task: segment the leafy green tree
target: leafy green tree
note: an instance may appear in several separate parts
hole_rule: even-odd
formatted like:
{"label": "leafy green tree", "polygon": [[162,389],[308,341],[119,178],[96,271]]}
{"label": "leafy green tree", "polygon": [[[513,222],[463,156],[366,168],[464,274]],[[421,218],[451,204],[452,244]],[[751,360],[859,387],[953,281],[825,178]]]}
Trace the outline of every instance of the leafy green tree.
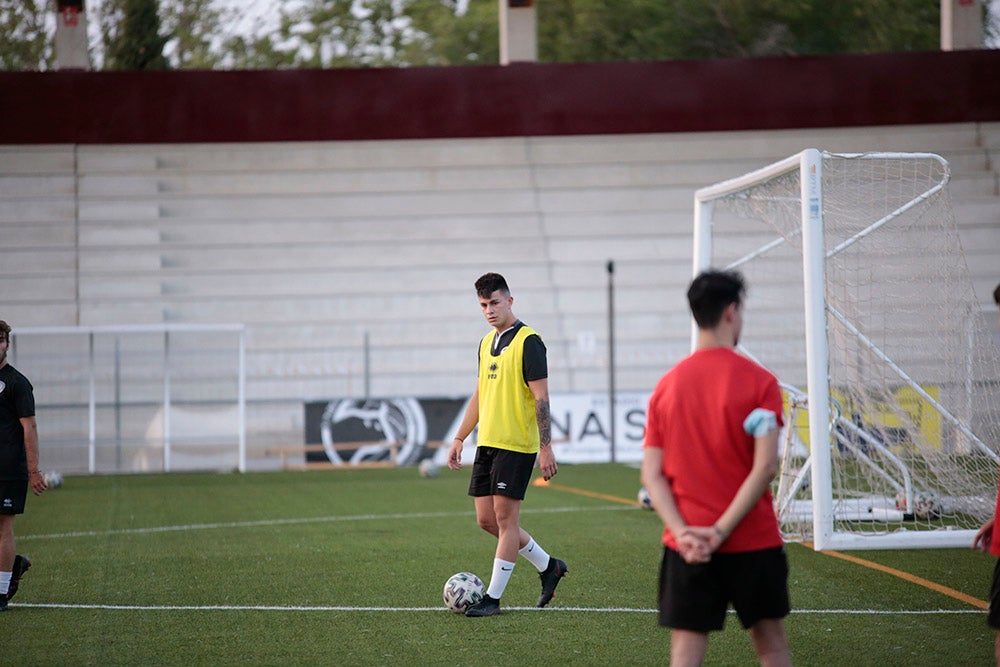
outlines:
{"label": "leafy green tree", "polygon": [[540,59],[547,62],[620,61],[888,52],[937,49],[940,41],[939,5],[925,0],[727,0],[643,0],[610,4],[599,0],[548,0],[538,5]]}
{"label": "leafy green tree", "polygon": [[[413,0],[305,0],[282,9],[281,24],[276,40],[275,52],[282,53],[292,66],[320,68],[331,67],[392,67],[410,64],[406,57],[411,54],[420,60],[425,58],[433,43],[428,34],[414,27],[413,19],[407,12],[417,5]],[[424,0],[424,5],[435,4]]]}
{"label": "leafy green tree", "polygon": [[105,23],[105,27],[115,31],[105,33],[106,47],[105,69],[124,70],[161,70],[168,69],[169,65],[163,51],[168,38],[160,33],[159,9],[157,0],[111,0],[112,10],[120,10],[121,21],[116,28],[113,24]]}
{"label": "leafy green tree", "polygon": [[[210,0],[87,0],[88,19],[99,27],[100,41],[91,44],[91,61],[97,69],[247,69],[430,66],[496,64],[499,60],[498,0],[265,0],[276,13],[276,20],[247,25],[249,12],[263,3],[238,3]],[[936,50],[940,44],[939,2],[928,0],[541,0],[537,2],[539,58],[542,62],[628,61]],[[54,0],[0,0],[0,69],[50,69],[54,61],[54,22],[46,15]],[[1000,47],[1000,0],[990,0],[994,9],[985,20],[987,43]]]}
{"label": "leafy green tree", "polygon": [[413,28],[426,37],[404,46],[403,58],[412,65],[452,65],[495,64],[499,62],[499,20],[496,0],[470,0],[462,13],[458,0],[440,0],[436,2],[411,1],[406,10],[413,22]]}
{"label": "leafy green tree", "polygon": [[220,8],[211,0],[174,0],[170,2],[164,2],[161,8],[164,32],[169,37],[166,43],[167,56],[172,67],[179,69],[213,69],[221,64],[225,55],[223,48],[223,27],[231,17],[232,10],[228,8]]}
{"label": "leafy green tree", "polygon": [[14,70],[31,71],[51,69],[54,63],[54,46],[45,29],[45,15],[49,9],[47,0],[0,0],[0,70]]}
{"label": "leafy green tree", "polygon": [[267,67],[367,67],[436,66],[499,62],[499,46],[497,6],[495,0],[471,0],[466,11],[460,11],[459,0],[307,0],[282,5],[280,29],[269,39],[234,43],[240,54],[235,59]]}

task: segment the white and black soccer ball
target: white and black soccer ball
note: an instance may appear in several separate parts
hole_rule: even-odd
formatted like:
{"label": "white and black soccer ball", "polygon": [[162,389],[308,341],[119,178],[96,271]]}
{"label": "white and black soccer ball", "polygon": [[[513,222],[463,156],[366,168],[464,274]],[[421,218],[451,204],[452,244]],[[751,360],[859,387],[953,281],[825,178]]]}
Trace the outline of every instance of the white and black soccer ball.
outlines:
{"label": "white and black soccer ball", "polygon": [[437,476],[439,471],[439,466],[429,458],[422,459],[418,466],[420,476],[426,478],[433,478]]}
{"label": "white and black soccer ball", "polygon": [[445,583],[443,594],[444,603],[452,611],[458,613],[464,613],[466,609],[482,600],[485,594],[485,587],[481,579],[471,572],[461,572],[453,575]]}
{"label": "white and black soccer ball", "polygon": [[[932,491],[919,491],[914,493],[913,498],[913,507],[909,508],[909,512],[915,519],[936,519],[941,516],[942,508],[942,504],[938,495]],[[907,512],[905,493],[899,492],[896,496],[896,505],[897,509]]]}
{"label": "white and black soccer ball", "polygon": [[61,473],[57,471],[46,471],[43,476],[47,486],[50,489],[60,488],[63,483],[63,477]]}
{"label": "white and black soccer ball", "polygon": [[637,494],[637,499],[641,508],[647,510],[654,510],[650,496],[646,487],[641,486]]}
{"label": "white and black soccer ball", "polygon": [[913,513],[916,518],[923,519],[936,519],[940,517],[942,508],[940,499],[937,494],[932,491],[922,491],[914,494],[914,502]]}

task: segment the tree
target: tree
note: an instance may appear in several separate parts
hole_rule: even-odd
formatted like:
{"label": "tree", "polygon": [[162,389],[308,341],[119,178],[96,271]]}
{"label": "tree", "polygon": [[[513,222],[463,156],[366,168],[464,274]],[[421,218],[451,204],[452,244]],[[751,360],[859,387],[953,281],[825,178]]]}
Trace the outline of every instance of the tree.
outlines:
{"label": "tree", "polygon": [[51,69],[54,64],[54,39],[50,39],[45,29],[45,19],[49,4],[44,0],[0,0],[0,70],[15,70],[30,71]]}
{"label": "tree", "polygon": [[124,70],[167,70],[169,66],[163,51],[168,38],[160,34],[160,26],[159,9],[157,0],[112,0],[106,4],[112,5],[112,16],[121,16],[121,23],[105,23],[105,40],[106,50],[105,69]]}
{"label": "tree", "polygon": [[[496,64],[499,60],[498,0],[156,0],[86,0],[88,19],[100,29],[100,39],[91,42],[91,61],[96,69],[202,69],[378,67]],[[939,2],[934,0],[546,0],[537,1],[539,60],[552,63],[868,53],[938,49],[940,41]],[[53,0],[0,0],[0,69],[47,69],[53,65],[54,24],[45,14]],[[1000,0],[991,0],[986,22],[987,43],[997,46],[1000,41]],[[274,10],[273,19],[253,21],[250,11],[266,6]]]}
{"label": "tree", "polygon": [[339,67],[399,66],[407,64],[398,57],[409,43],[425,37],[411,28],[411,19],[403,12],[409,4],[408,0],[305,0],[299,4],[283,7],[281,14],[281,20],[275,52],[282,53],[292,66],[314,68]]}
{"label": "tree", "polygon": [[609,60],[649,60],[767,56],[929,50],[938,48],[940,37],[938,4],[920,0],[838,0],[834,2],[815,0],[646,0],[624,3],[606,3],[600,0],[548,0],[538,5],[540,59],[549,62],[573,62]]}
{"label": "tree", "polygon": [[223,48],[223,31],[222,26],[230,23],[232,10],[218,8],[212,0],[172,0],[164,3],[161,7],[164,31],[169,37],[166,43],[166,54],[172,68],[180,69],[213,69],[222,62],[225,55]]}
{"label": "tree", "polygon": [[470,0],[463,10],[458,0],[440,0],[436,2],[412,2],[407,9],[413,23],[413,28],[427,37],[406,45],[403,56],[411,65],[462,65],[499,63],[499,20],[496,0]]}

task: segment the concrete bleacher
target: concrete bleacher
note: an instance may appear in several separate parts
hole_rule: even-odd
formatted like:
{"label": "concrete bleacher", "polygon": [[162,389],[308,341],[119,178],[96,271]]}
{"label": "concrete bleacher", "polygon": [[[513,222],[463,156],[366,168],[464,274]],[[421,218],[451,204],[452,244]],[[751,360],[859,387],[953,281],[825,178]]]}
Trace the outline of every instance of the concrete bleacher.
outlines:
{"label": "concrete bleacher", "polygon": [[689,331],[682,290],[691,273],[693,192],[700,187],[734,177],[812,146],[836,152],[923,151],[943,154],[954,171],[949,190],[977,293],[985,305],[997,280],[1000,251],[1000,123],[743,132],[398,141],[100,146],[0,146],[1,317],[18,326],[244,322],[248,326],[248,400],[274,406],[250,416],[301,437],[301,402],[360,395],[368,381],[372,395],[462,395],[473,388],[476,341],[486,330],[471,285],[482,272],[494,269],[507,275],[515,296],[515,313],[542,332],[549,347],[552,391],[603,390],[607,384],[607,261],[615,262],[617,388],[644,391],[686,350]]}

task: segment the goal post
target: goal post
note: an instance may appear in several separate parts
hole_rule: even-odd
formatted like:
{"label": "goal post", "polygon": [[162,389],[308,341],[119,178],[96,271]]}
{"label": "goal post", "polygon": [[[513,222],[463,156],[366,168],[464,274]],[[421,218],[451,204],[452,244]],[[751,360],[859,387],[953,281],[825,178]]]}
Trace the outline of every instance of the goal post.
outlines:
{"label": "goal post", "polygon": [[[997,487],[997,447],[1000,443],[1000,355],[976,299],[948,197],[949,166],[941,156],[928,153],[833,154],[809,149],[751,173],[698,190],[695,199],[693,273],[712,267],[741,270],[749,281],[749,306],[740,349],[776,373],[786,398],[786,425],[782,435],[781,470],[776,481],[775,502],[785,539],[811,542],[816,550],[909,548],[970,546],[977,527],[993,513]],[[698,331],[692,324],[692,347]]]}
{"label": "goal post", "polygon": [[197,470],[246,471],[246,332],[243,324],[172,324],[42,327],[15,328],[12,333],[11,362],[33,382],[42,445],[41,462],[45,468],[71,474],[192,471]]}

